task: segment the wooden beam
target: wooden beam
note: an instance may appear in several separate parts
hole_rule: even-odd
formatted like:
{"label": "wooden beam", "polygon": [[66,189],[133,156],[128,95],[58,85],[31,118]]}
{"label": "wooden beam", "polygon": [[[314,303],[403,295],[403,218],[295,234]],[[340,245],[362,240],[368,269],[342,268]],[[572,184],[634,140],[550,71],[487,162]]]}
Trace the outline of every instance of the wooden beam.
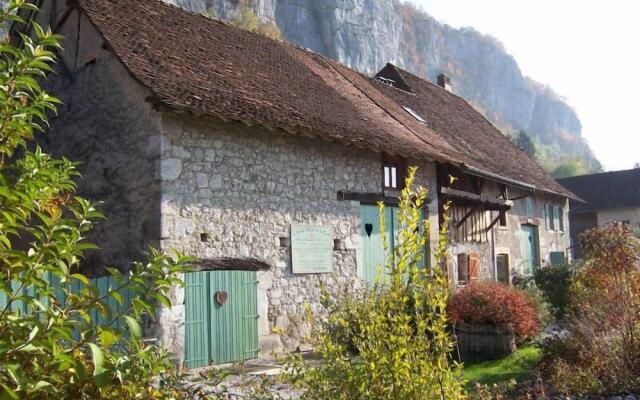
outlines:
{"label": "wooden beam", "polygon": [[492,222],[486,229],[486,232],[488,232],[494,227],[496,223],[501,220],[502,216],[503,213],[501,212]]}
{"label": "wooden beam", "polygon": [[480,195],[464,191],[453,189],[446,187],[441,187],[441,194],[451,199],[454,205],[461,206],[469,205],[476,208],[480,208],[489,211],[505,211],[511,209],[513,203],[509,200],[495,200],[495,201],[483,199]]}
{"label": "wooden beam", "polygon": [[471,208],[463,217],[461,220],[456,223],[456,228],[458,228],[473,214],[476,210],[475,208]]}
{"label": "wooden beam", "polygon": [[[365,204],[376,204],[380,202],[389,205],[399,205],[400,201],[399,197],[393,196],[388,196],[383,192],[361,192],[341,191],[337,191],[337,199],[344,201],[358,201]],[[432,203],[432,199],[428,197],[425,201],[425,205]]]}

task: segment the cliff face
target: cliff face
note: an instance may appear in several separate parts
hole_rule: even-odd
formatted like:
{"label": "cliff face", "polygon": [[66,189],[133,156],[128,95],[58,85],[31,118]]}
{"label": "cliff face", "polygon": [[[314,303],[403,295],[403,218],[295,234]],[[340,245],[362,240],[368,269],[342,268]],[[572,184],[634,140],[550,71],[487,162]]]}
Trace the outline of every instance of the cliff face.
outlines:
{"label": "cliff face", "polygon": [[330,57],[366,74],[375,73],[389,61],[428,79],[434,81],[439,73],[446,73],[452,78],[453,90],[471,103],[505,133],[514,133],[522,128],[536,139],[542,153],[540,159],[544,166],[551,169],[560,160],[567,158],[580,158],[593,170],[599,169],[600,165],[582,137],[580,120],[573,109],[551,90],[523,76],[517,63],[497,40],[468,28],[456,29],[438,22],[427,14],[397,0],[166,0],[198,12],[206,12],[223,19],[232,18],[240,6],[250,6],[262,20],[272,21],[280,28],[286,40]]}

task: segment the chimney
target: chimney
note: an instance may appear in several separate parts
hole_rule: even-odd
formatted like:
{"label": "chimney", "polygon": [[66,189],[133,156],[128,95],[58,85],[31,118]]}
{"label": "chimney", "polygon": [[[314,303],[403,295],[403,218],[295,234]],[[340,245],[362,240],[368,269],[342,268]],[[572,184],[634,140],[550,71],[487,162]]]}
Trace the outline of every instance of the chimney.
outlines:
{"label": "chimney", "polygon": [[452,92],[452,88],[451,84],[450,77],[443,73],[438,75],[437,80],[438,85],[450,92]]}

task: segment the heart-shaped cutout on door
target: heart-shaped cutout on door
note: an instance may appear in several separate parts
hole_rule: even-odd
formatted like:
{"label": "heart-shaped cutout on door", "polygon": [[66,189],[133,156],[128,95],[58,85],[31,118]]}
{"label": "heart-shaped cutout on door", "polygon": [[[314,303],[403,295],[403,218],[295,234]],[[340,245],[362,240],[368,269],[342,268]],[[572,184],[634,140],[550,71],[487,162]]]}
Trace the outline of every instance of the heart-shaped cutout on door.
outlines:
{"label": "heart-shaped cutout on door", "polygon": [[367,223],[366,225],[365,223],[365,230],[368,236],[369,237],[370,237],[373,230],[373,225],[371,223]]}
{"label": "heart-shaped cutout on door", "polygon": [[228,298],[228,294],[226,291],[220,290],[222,291],[217,291],[215,295],[215,298],[219,305],[224,305]]}

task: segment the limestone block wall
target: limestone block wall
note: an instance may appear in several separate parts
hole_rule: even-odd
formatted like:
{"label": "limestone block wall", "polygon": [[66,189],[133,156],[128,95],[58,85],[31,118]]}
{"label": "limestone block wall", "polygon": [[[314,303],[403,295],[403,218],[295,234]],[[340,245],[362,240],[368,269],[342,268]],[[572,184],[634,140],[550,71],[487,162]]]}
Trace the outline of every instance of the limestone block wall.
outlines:
{"label": "limestone block wall", "polygon": [[[162,159],[160,165],[162,191],[161,208],[162,249],[177,249],[200,258],[232,257],[243,258],[257,258],[269,264],[272,269],[258,274],[259,333],[261,354],[268,355],[272,350],[293,349],[303,344],[308,328],[303,318],[305,302],[315,310],[319,310],[320,282],[333,290],[351,281],[358,282],[361,252],[360,234],[360,202],[337,200],[337,191],[381,192],[381,156],[372,152],[314,139],[281,134],[236,123],[225,123],[209,119],[197,119],[166,114],[163,118]],[[334,239],[342,239],[346,248],[333,251],[334,272],[330,274],[292,274],[290,248],[281,246],[281,238],[289,238],[291,223],[303,223],[331,227]],[[183,352],[184,328],[184,309],[181,290],[176,288],[174,308],[164,310],[157,334],[179,355]],[[425,163],[419,170],[418,183],[435,188],[435,165]],[[437,226],[437,204],[434,200],[431,209],[432,226]],[[273,334],[274,327],[283,333]],[[202,241],[203,233],[209,240]]]}

